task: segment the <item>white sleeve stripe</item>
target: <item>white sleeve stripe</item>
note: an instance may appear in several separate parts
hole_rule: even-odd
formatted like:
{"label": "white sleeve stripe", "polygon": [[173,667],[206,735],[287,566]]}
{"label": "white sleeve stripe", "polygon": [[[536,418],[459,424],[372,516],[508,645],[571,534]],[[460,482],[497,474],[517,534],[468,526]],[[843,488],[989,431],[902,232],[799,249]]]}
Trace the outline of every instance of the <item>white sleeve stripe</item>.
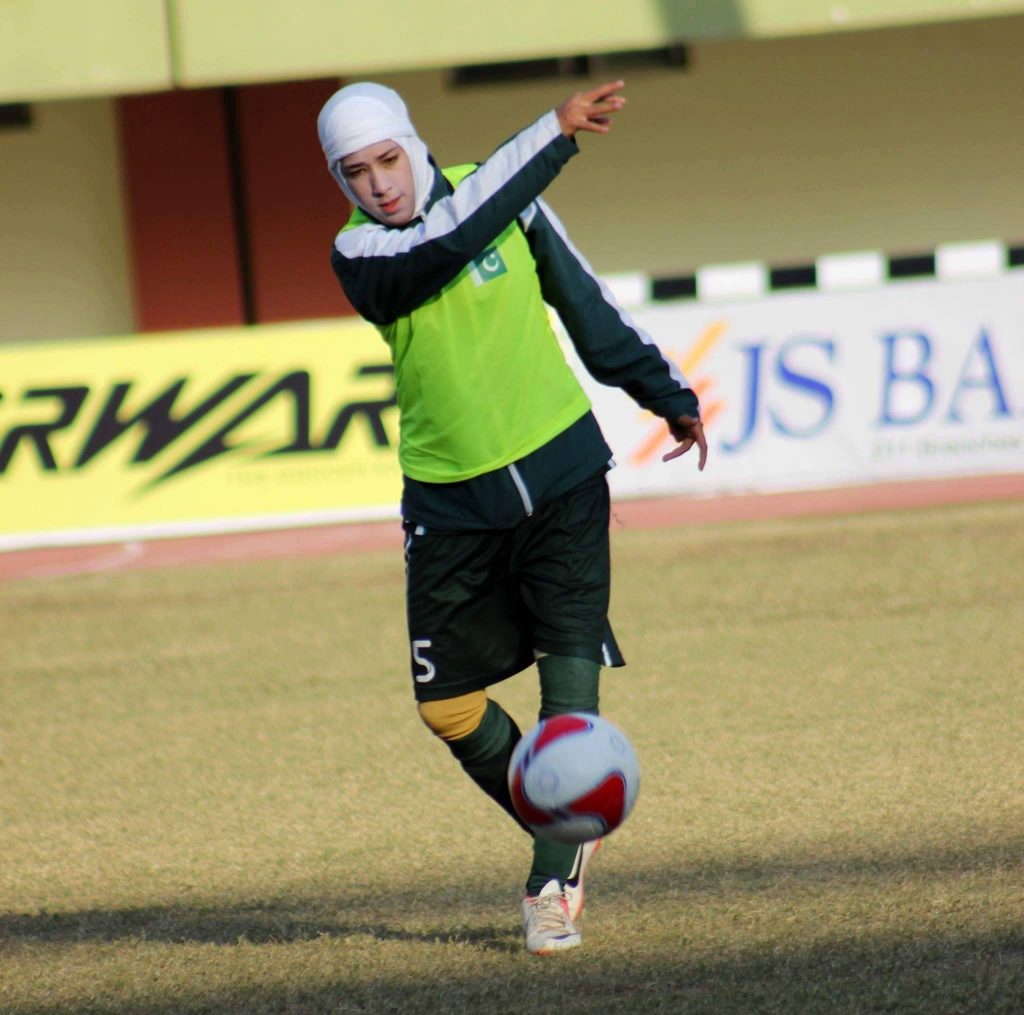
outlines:
{"label": "white sleeve stripe", "polygon": [[537,212],[537,206],[535,201],[532,202],[520,216],[520,222],[523,229],[528,231],[534,219]]}
{"label": "white sleeve stripe", "polygon": [[649,333],[639,327],[626,311],[620,306],[607,286],[595,273],[586,259],[574,246],[561,222],[551,208],[543,199],[538,197],[535,202],[563,242],[584,271],[598,287],[604,300],[617,314],[623,325],[634,332],[645,344],[655,347],[666,364],[670,375],[683,389],[691,386],[680,369],[660,348]]}
{"label": "white sleeve stripe", "polygon": [[533,158],[559,136],[561,131],[555,111],[551,110],[507,142],[456,188],[454,194],[436,202],[421,222],[407,229],[395,229],[373,223],[340,232],[335,241],[336,250],[347,258],[370,257],[391,257],[402,254],[452,233],[486,203]]}

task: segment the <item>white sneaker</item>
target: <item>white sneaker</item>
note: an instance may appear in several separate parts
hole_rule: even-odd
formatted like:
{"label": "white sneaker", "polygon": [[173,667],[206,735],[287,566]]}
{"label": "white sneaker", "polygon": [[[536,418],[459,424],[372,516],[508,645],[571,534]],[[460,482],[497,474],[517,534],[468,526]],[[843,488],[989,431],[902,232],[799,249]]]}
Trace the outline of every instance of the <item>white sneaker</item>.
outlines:
{"label": "white sneaker", "polygon": [[574,922],[578,920],[584,907],[584,893],[583,882],[585,869],[589,861],[594,854],[600,848],[602,840],[600,838],[582,844],[579,850],[572,870],[569,876],[565,881],[563,890],[566,898],[570,920]]}
{"label": "white sneaker", "polygon": [[558,880],[553,878],[545,885],[537,896],[524,898],[522,905],[523,923],[526,935],[526,949],[531,954],[544,955],[577,947],[581,944],[581,935],[569,917],[569,907]]}

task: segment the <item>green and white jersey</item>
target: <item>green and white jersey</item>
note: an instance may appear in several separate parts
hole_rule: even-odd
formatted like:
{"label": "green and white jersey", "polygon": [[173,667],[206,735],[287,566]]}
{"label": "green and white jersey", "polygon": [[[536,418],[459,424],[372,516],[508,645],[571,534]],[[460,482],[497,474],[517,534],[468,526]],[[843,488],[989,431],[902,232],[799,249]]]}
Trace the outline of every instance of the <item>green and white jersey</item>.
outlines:
{"label": "green and white jersey", "polygon": [[400,412],[400,463],[405,476],[424,483],[452,483],[485,475],[536,452],[588,412],[589,403],[562,354],[548,320],[545,301],[558,312],[584,364],[599,381],[621,387],[644,406],[667,418],[697,412],[696,399],[678,370],[628,318],[571,244],[556,217],[538,196],[577,149],[574,141],[564,138],[553,110],[514,137],[480,166],[460,166],[437,174],[434,191],[423,216],[401,229],[381,225],[357,208],[336,239],[331,262],[354,308],[379,328],[393,355]]}
{"label": "green and white jersey", "polygon": [[[514,221],[434,296],[390,323],[377,325],[393,356],[400,419],[399,461],[405,475],[424,482],[447,483],[464,480],[506,466],[542,446],[589,410],[591,404],[566,362],[550,324],[533,258],[523,232]],[[444,178],[455,187],[478,167],[467,165],[443,170]],[[348,228],[357,228],[369,218],[357,209]]]}

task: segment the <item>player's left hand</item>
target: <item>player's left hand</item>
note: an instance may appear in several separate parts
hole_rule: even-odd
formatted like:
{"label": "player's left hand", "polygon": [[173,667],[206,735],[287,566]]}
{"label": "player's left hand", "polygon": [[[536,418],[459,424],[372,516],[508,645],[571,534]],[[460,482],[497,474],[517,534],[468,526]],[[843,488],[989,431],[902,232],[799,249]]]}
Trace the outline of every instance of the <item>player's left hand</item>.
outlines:
{"label": "player's left hand", "polygon": [[698,469],[702,472],[707,461],[708,447],[700,419],[684,415],[666,422],[673,438],[678,442],[678,446],[663,456],[662,461],[667,462],[684,454],[695,445],[699,448],[699,456]]}

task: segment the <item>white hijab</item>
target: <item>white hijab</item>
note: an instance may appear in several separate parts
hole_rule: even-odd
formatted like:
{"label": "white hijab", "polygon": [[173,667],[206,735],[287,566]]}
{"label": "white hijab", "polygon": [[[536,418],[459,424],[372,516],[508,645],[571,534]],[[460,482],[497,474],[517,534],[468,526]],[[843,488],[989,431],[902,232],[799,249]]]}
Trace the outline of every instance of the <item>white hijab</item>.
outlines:
{"label": "white hijab", "polygon": [[325,155],[329,171],[351,203],[357,204],[372,216],[372,210],[359,203],[340,170],[340,160],[366,146],[390,139],[403,148],[411,163],[415,192],[415,217],[421,214],[430,196],[434,181],[434,169],[430,162],[427,147],[417,134],[403,100],[394,90],[375,83],[358,83],[341,88],[324,105],[319,114],[317,124],[320,143]]}

